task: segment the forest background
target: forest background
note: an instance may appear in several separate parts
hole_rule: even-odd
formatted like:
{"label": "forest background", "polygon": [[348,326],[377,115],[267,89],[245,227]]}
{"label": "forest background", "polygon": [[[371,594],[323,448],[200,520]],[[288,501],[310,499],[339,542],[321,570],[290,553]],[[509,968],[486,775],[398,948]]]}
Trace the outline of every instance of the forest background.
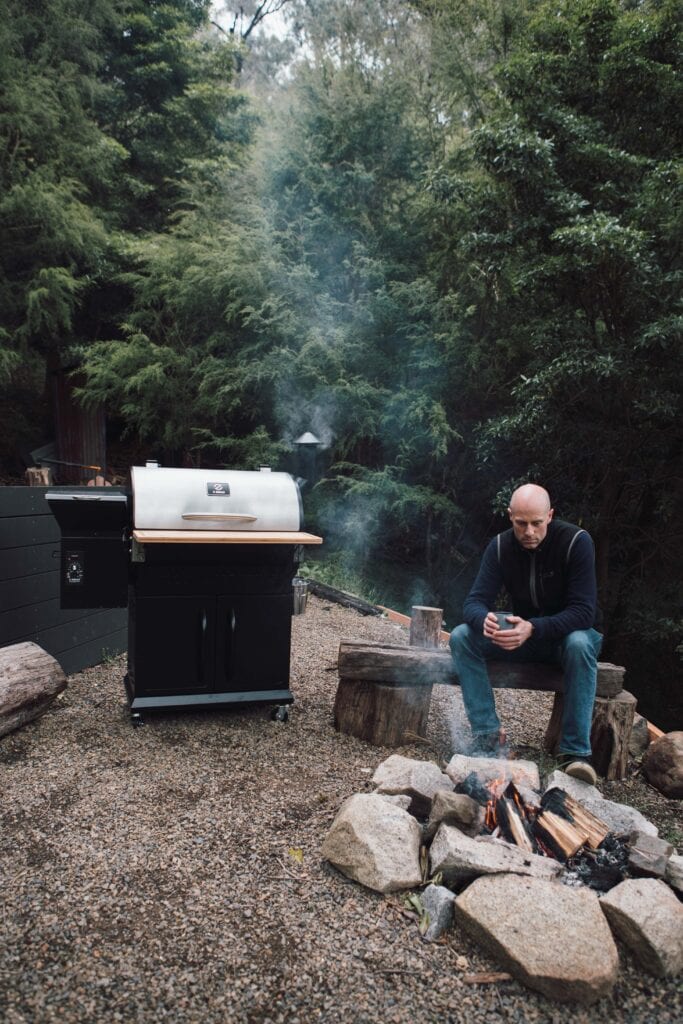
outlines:
{"label": "forest background", "polygon": [[681,444],[681,20],[678,0],[277,0],[232,7],[196,0],[0,0],[0,475],[7,484],[21,474],[20,452],[51,435],[50,373],[77,370],[79,400],[108,410],[110,465],[157,456],[164,465],[292,466],[292,441],[309,429],[322,441],[318,466],[304,491],[308,525],[325,535],[324,556],[307,567],[312,575],[405,610],[414,602],[443,606],[452,627],[488,537],[506,527],[505,510],[513,486],[534,479],[549,488],[557,515],[586,527],[594,537],[606,636],[603,657],[624,664],[641,711],[665,730],[683,728],[681,584],[683,566]]}

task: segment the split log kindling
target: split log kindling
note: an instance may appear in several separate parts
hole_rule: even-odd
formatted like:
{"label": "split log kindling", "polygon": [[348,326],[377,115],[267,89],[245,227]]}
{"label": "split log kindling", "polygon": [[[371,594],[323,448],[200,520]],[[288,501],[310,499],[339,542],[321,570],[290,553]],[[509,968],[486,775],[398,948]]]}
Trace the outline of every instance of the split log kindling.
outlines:
{"label": "split log kindling", "polygon": [[541,802],[541,812],[536,818],[533,828],[534,835],[560,859],[566,860],[573,856],[585,845],[592,849],[597,849],[609,833],[608,826],[561,789],[553,788],[545,793]]}
{"label": "split log kindling", "polygon": [[566,860],[575,855],[585,843],[587,838],[586,833],[577,829],[563,817],[550,811],[542,811],[537,817],[533,826],[534,835],[544,845],[560,860]]}
{"label": "split log kindling", "polygon": [[495,818],[503,834],[507,840],[530,853],[538,853],[538,846],[528,823],[520,807],[521,801],[513,782],[506,787],[505,793],[495,802]]}
{"label": "split log kindling", "polygon": [[609,833],[609,826],[559,787],[546,791],[541,801],[542,809],[551,811],[563,817],[586,835],[586,843],[592,849],[597,849]]}

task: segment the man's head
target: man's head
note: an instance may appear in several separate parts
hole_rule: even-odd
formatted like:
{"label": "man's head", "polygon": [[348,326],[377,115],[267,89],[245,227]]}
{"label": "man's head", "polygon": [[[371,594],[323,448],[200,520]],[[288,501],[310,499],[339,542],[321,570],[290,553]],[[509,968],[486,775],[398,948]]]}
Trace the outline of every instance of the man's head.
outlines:
{"label": "man's head", "polygon": [[526,484],[516,490],[512,495],[508,512],[515,538],[526,550],[535,550],[544,539],[554,512],[551,506],[549,495],[545,489],[535,484]]}

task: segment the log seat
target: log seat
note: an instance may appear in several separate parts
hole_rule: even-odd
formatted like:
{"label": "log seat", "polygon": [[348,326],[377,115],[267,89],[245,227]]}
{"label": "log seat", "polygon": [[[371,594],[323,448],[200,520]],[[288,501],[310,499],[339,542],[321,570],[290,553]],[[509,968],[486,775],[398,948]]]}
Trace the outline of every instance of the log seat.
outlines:
{"label": "log seat", "polygon": [[[382,642],[341,640],[338,658],[339,683],[334,706],[334,723],[337,730],[382,746],[400,746],[410,736],[423,736],[426,723],[432,685],[460,685],[449,650],[387,644]],[[625,668],[606,662],[599,662],[592,732],[593,762],[597,770],[608,779],[624,778],[626,772],[628,749],[636,702],[634,697],[623,688]],[[493,661],[486,663],[493,688],[520,689],[555,693],[554,704],[543,746],[551,753],[556,753],[559,741],[563,702],[563,675],[561,669],[552,665],[535,663],[512,664]]]}

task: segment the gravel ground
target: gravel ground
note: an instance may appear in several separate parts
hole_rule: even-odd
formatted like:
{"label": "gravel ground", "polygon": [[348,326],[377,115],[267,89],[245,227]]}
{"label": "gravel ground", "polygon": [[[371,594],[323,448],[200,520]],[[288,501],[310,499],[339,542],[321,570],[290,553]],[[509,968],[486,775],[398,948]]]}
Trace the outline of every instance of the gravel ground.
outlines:
{"label": "gravel ground", "polygon": [[[292,685],[296,698],[288,724],[271,721],[267,707],[149,716],[144,729],[131,728],[122,685],[122,657],[70,678],[68,689],[42,719],[0,740],[1,819],[0,854],[3,924],[0,940],[0,1011],[6,1022],[158,1021],[247,1024],[372,1022],[414,1024],[469,1021],[546,1022],[679,1022],[683,1017],[681,987],[641,973],[626,950],[620,948],[621,974],[612,998],[587,1009],[553,1003],[513,981],[473,985],[470,975],[500,968],[457,930],[436,945],[425,944],[400,895],[384,897],[350,882],[321,860],[320,845],[343,797],[369,788],[372,771],[391,752],[336,733],[330,720],[337,679],[334,669],[340,637],[406,641],[404,628],[311,597],[306,615],[294,618]],[[550,709],[546,695],[501,693],[501,711],[512,740],[536,757]],[[458,691],[435,688],[427,744],[400,748],[406,755],[441,760],[453,751],[449,723],[459,715]],[[663,799],[637,777],[603,787],[607,796],[632,802],[666,831],[680,825],[680,804]]]}

